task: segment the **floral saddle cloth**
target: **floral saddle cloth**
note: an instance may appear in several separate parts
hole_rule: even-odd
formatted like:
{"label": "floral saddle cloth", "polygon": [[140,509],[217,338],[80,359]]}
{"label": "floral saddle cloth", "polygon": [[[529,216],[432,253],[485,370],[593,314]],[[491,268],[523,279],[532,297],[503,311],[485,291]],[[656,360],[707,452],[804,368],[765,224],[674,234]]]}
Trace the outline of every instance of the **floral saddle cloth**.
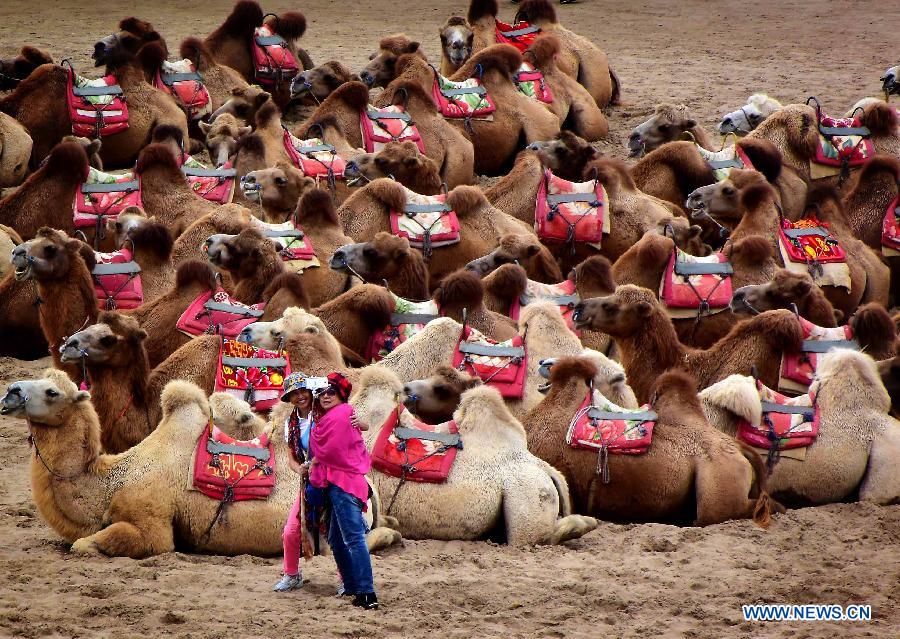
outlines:
{"label": "floral saddle cloth", "polygon": [[706,150],[698,144],[695,145],[701,157],[707,164],[712,171],[717,182],[727,178],[733,169],[744,169],[751,170],[755,168],[752,163],[741,148],[735,144],[724,148],[717,152]]}
{"label": "floral saddle cloth", "polygon": [[460,242],[460,224],[456,213],[446,203],[446,194],[431,196],[421,195],[404,187],[407,201],[402,211],[390,211],[391,234],[407,238],[412,246],[423,250],[424,257],[429,260],[432,248],[452,245]]}
{"label": "floral saddle cloth", "polygon": [[214,292],[208,290],[197,297],[188,307],[176,322],[176,328],[183,333],[190,336],[195,336],[207,334],[216,334],[233,339],[239,335],[243,328],[256,321],[263,315],[264,304],[245,305],[233,299],[221,288]]}
{"label": "floral saddle cloth", "polygon": [[272,351],[253,346],[245,342],[223,338],[219,354],[215,385],[215,392],[225,392],[247,402],[254,411],[267,411],[279,401],[284,380],[291,372],[289,358],[285,350]]}
{"label": "floral saddle cloth", "polygon": [[320,267],[320,263],[309,238],[298,224],[291,220],[280,223],[268,223],[251,216],[250,226],[260,231],[263,235],[280,244],[282,248],[279,253],[288,270],[301,273],[308,268]]}
{"label": "floral saddle cloth", "polygon": [[185,110],[189,120],[199,120],[212,113],[212,102],[202,76],[195,67],[192,61],[185,59],[174,62],[163,61],[154,78],[154,85],[160,90],[172,96],[181,107]]}
{"label": "floral saddle cloth", "polygon": [[900,195],[891,202],[886,211],[883,223],[882,241],[881,242],[883,255],[892,257],[900,254]]}
{"label": "floral saddle cloth", "polygon": [[76,191],[73,205],[74,225],[77,230],[87,227],[103,227],[107,220],[115,220],[124,209],[130,206],[142,207],[140,178],[132,172],[117,175],[100,171],[89,166],[85,180]]}
{"label": "floral saddle cloth", "polygon": [[808,394],[793,398],[789,398],[770,389],[757,381],[757,389],[759,393],[762,409],[762,422],[755,426],[742,417],[737,423],[737,435],[739,439],[752,446],[769,452],[769,466],[775,461],[778,451],[809,447],[815,440],[819,429],[819,409],[813,396]]}
{"label": "floral saddle cloth", "polygon": [[513,76],[513,80],[519,92],[527,96],[550,105],[553,101],[553,95],[542,73],[534,65],[524,60],[517,71]]}
{"label": "floral saddle cloth", "polygon": [[846,253],[830,229],[828,224],[819,220],[814,215],[794,222],[783,218],[779,230],[779,248],[785,268],[797,273],[808,272],[819,286],[840,286],[850,290],[851,286],[850,270],[846,262]]}
{"label": "floral saddle cloth", "polygon": [[659,297],[665,304],[668,311],[678,317],[696,317],[700,315],[716,313],[728,309],[733,291],[732,280],[733,268],[721,251],[705,257],[692,256],[677,248],[671,254],[660,284]]}
{"label": "floral saddle cloth", "polygon": [[551,301],[557,305],[570,330],[574,330],[574,323],[573,316],[575,307],[580,301],[575,282],[569,279],[557,284],[545,284],[528,279],[525,291],[512,303],[508,314],[510,318],[518,321],[522,308],[536,301]]}
{"label": "floral saddle cloth", "polygon": [[824,114],[815,98],[808,98],[807,103],[814,102],[817,119],[818,143],[812,162],[823,165],[842,168],[859,166],[872,157],[876,152],[873,142],[869,139],[871,134],[868,128],[864,127],[858,117],[840,118],[832,118]]}
{"label": "floral saddle cloth", "polygon": [[832,348],[839,348],[859,350],[860,346],[853,336],[851,326],[831,327],[824,327],[818,326],[803,318],[798,316],[803,336],[801,351],[797,353],[783,353],[778,386],[781,391],[797,393],[805,393],[815,374],[817,365],[817,355],[826,353]]}
{"label": "floral saddle cloth", "polygon": [[96,139],[120,133],[128,129],[129,123],[128,106],[123,92],[113,75],[94,80],[76,75],[73,68],[69,67],[67,85],[67,106],[73,135]]}
{"label": "floral saddle cloth", "polygon": [[540,27],[529,24],[528,22],[522,21],[511,24],[496,20],[495,38],[498,44],[510,44],[522,53],[531,46],[537,36],[541,31]]}
{"label": "floral saddle cloth", "polygon": [[440,316],[439,309],[435,301],[411,302],[391,293],[394,300],[395,306],[389,325],[371,335],[367,344],[365,359],[372,362],[378,362],[395,350],[398,346],[423,329],[426,324]]}
{"label": "floral saddle cloth", "polygon": [[463,444],[455,421],[432,425],[419,421],[404,407],[399,407],[390,413],[377,438],[372,450],[372,466],[377,470],[387,475],[413,481],[431,483],[441,483],[445,482],[453,466],[458,451],[463,449]]}
{"label": "floral saddle cloth", "polygon": [[251,50],[254,67],[255,79],[261,86],[271,88],[276,87],[283,82],[292,80],[300,71],[297,60],[289,49],[286,41],[279,35],[274,32],[267,23],[255,29],[251,44]]}
{"label": "floral saddle cloth", "polygon": [[522,398],[527,372],[527,354],[523,337],[518,335],[503,342],[495,342],[475,329],[465,325],[455,350],[452,365],[459,370],[479,377],[484,383],[497,389],[504,398]]}
{"label": "floral saddle cloth", "polygon": [[459,82],[450,80],[435,71],[435,80],[433,86],[433,97],[442,116],[446,118],[480,118],[488,116],[495,111],[496,106],[479,79],[473,77]]}
{"label": "floral saddle cloth", "polygon": [[558,177],[547,169],[538,189],[535,213],[535,229],[540,239],[547,242],[572,244],[576,242],[584,242],[599,245],[604,233],[609,233],[610,226],[605,189],[599,181],[571,182]]}
{"label": "floral saddle cloth", "polygon": [[380,108],[369,105],[360,115],[362,137],[367,154],[380,151],[388,143],[410,141],[414,142],[421,153],[425,153],[424,144],[418,130],[411,117],[402,106],[396,105]]}
{"label": "floral saddle cloth", "polygon": [[264,500],[270,495],[276,481],[274,447],[266,433],[248,441],[234,440],[211,423],[205,428],[199,437],[194,457],[193,488],[214,499],[226,501]]}
{"label": "floral saddle cloth", "polygon": [[636,409],[624,409],[608,400],[598,391],[590,389],[571,422],[566,435],[566,441],[572,448],[603,450],[618,454],[642,454],[648,450],[652,442],[653,429],[658,418],[656,413],[646,405]]}
{"label": "floral saddle cloth", "polygon": [[190,155],[184,154],[181,160],[181,169],[189,186],[194,193],[213,203],[220,204],[227,204],[231,202],[233,197],[236,179],[236,171],[230,161],[218,168],[210,168]]}
{"label": "floral saddle cloth", "polygon": [[346,166],[346,160],[337,154],[334,146],[325,142],[319,138],[311,138],[303,141],[284,129],[284,143],[285,149],[293,164],[307,176],[317,180],[324,179],[344,179],[344,173]]}
{"label": "floral saddle cloth", "polygon": [[107,310],[124,310],[138,308],[144,300],[141,278],[141,268],[133,259],[133,252],[125,247],[115,252],[109,253],[95,252],[96,264],[92,271],[92,278],[100,309]]}

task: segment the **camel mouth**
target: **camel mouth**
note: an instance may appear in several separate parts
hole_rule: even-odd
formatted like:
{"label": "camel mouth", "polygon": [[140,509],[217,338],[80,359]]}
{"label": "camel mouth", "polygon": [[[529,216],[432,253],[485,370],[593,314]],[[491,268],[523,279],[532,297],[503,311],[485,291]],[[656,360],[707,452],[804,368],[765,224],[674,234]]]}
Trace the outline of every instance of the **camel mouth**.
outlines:
{"label": "camel mouth", "polygon": [[86,358],[86,352],[72,345],[66,344],[59,348],[61,362],[68,363],[81,360],[82,358]]}
{"label": "camel mouth", "polygon": [[23,395],[19,388],[10,388],[0,401],[0,415],[10,415],[24,410],[28,400],[27,396]]}
{"label": "camel mouth", "polygon": [[466,62],[469,56],[466,52],[454,50],[447,54],[448,59],[453,65],[460,66]]}
{"label": "camel mouth", "polygon": [[296,99],[304,96],[308,93],[311,93],[312,84],[305,79],[302,75],[295,77],[292,81],[290,87],[291,98]]}
{"label": "camel mouth", "polygon": [[31,279],[33,275],[33,269],[31,263],[27,263],[21,266],[16,266],[14,270],[14,279],[19,282]]}
{"label": "camel mouth", "polygon": [[331,256],[329,263],[329,268],[336,271],[343,272],[349,272],[349,266],[345,256],[336,254]]}
{"label": "camel mouth", "polygon": [[628,146],[629,150],[628,158],[642,158],[645,154],[645,148],[643,144],[637,147],[634,147],[629,144]]}
{"label": "camel mouth", "polygon": [[690,219],[701,219],[706,217],[708,212],[706,202],[697,196],[692,195],[688,197],[685,203],[685,207],[690,211]]}
{"label": "camel mouth", "polygon": [[551,389],[551,383],[548,381],[540,384],[537,389],[541,394],[548,394]]}
{"label": "camel mouth", "polygon": [[900,82],[896,77],[890,74],[882,78],[883,82],[883,92],[887,95],[900,95]]}

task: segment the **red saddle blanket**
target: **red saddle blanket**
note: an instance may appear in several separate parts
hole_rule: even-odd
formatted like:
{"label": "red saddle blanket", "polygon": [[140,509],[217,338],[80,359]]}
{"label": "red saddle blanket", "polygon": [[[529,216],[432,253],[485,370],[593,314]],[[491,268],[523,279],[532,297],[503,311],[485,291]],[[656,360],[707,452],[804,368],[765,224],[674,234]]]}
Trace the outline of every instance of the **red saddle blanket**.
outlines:
{"label": "red saddle blanket", "polygon": [[230,160],[218,168],[209,168],[188,154],[183,154],[181,162],[181,169],[189,186],[194,193],[213,203],[220,204],[229,204],[232,200],[235,188],[236,172]]}
{"label": "red saddle blanket", "polygon": [[757,381],[757,385],[762,406],[762,422],[755,426],[745,419],[739,419],[737,427],[737,434],[740,439],[754,447],[770,450],[790,449],[810,446],[817,437],[819,425],[819,410],[812,395],[805,395],[794,398],[788,398],[768,388]]}
{"label": "red saddle blanket", "polygon": [[241,441],[232,438],[211,424],[199,437],[195,454],[193,484],[195,488],[211,498],[224,501],[262,500],[268,498],[275,484],[275,460],[273,444],[265,433],[253,440]]}
{"label": "red saddle blanket", "polygon": [[393,477],[401,477],[407,480],[430,483],[441,483],[445,482],[451,470],[457,454],[463,447],[456,423],[451,421],[436,425],[430,425],[415,419],[404,407],[399,407],[390,413],[377,438],[371,453],[372,465],[376,470]]}
{"label": "red saddle blanket", "polygon": [[214,293],[210,291],[204,292],[193,301],[180,317],[176,324],[176,328],[187,335],[194,336],[206,334],[217,334],[230,338],[235,338],[244,327],[256,321],[262,316],[264,304],[245,305],[231,299],[225,291],[220,288]]}
{"label": "red saddle blanket", "polygon": [[504,398],[522,398],[527,372],[527,352],[523,338],[518,335],[503,342],[497,342],[468,326],[464,326],[460,339],[455,350],[452,365],[459,370],[479,377],[484,383],[497,389]]}
{"label": "red saddle blanket", "polygon": [[370,106],[362,111],[360,116],[362,136],[366,152],[371,153],[380,151],[388,142],[398,142],[411,141],[415,143],[421,153],[425,153],[424,143],[410,115],[400,106],[395,105],[381,108]]}
{"label": "red saddle blanket", "polygon": [[324,179],[344,179],[344,173],[346,166],[345,159],[338,155],[334,146],[325,142],[319,138],[312,138],[305,140],[300,140],[285,129],[283,136],[285,149],[293,164],[307,176],[317,180]]}
{"label": "red saddle blanket", "polygon": [[488,116],[495,111],[496,105],[479,79],[473,78],[458,82],[449,80],[436,71],[433,86],[433,97],[442,116],[446,118],[475,118]]}
{"label": "red saddle blanket", "polygon": [[289,49],[286,41],[279,35],[273,32],[267,23],[255,29],[251,44],[251,49],[254,66],[255,79],[263,87],[272,88],[277,86],[283,82],[292,80],[300,71],[297,60]]}
{"label": "red saddle blanket", "polygon": [[580,301],[575,282],[569,279],[557,284],[546,284],[528,280],[526,286],[525,292],[514,300],[508,314],[510,318],[518,321],[522,308],[536,301],[550,301],[557,304],[569,328],[574,331],[574,324],[573,317],[575,307]]}
{"label": "red saddle blanket", "polygon": [[228,393],[247,402],[254,411],[267,411],[279,401],[284,380],[291,372],[288,354],[284,351],[271,351],[253,346],[244,342],[223,338],[219,354],[215,385],[215,391]]}
{"label": "red saddle blanket", "polygon": [[566,442],[573,448],[606,451],[616,454],[641,454],[647,452],[652,442],[653,429],[658,418],[648,405],[635,409],[624,409],[607,400],[598,392],[589,390],[582,404],[571,421],[566,437]]}
{"label": "red saddle blanket", "polygon": [[90,166],[85,179],[76,192],[73,204],[73,220],[75,229],[94,228],[104,227],[107,220],[115,220],[124,209],[130,206],[142,207],[140,176],[132,173],[117,175],[102,172]]}
{"label": "red saddle blanket", "polygon": [[497,44],[503,43],[512,45],[522,53],[531,46],[537,36],[541,31],[540,27],[535,26],[523,21],[510,24],[497,20],[495,34]]}
{"label": "red saddle blanket", "polygon": [[803,334],[803,340],[800,353],[783,353],[778,389],[804,393],[812,381],[816,370],[818,354],[826,353],[832,348],[847,348],[859,350],[859,344],[853,337],[852,330],[849,325],[840,327],[823,327],[815,325],[803,318],[798,316]]}
{"label": "red saddle blanket", "polygon": [[883,223],[882,242],[882,251],[885,255],[894,256],[900,254],[900,195],[891,202],[886,211]]}
{"label": "red saddle blanket", "polygon": [[431,300],[420,302],[412,302],[391,294],[394,299],[395,306],[389,325],[371,335],[367,344],[365,355],[367,361],[377,362],[387,356],[401,344],[414,335],[422,330],[427,323],[440,316],[437,304]]}
{"label": "red saddle blanket", "polygon": [[513,80],[519,92],[527,96],[548,104],[553,103],[553,97],[552,92],[546,82],[542,72],[529,62],[523,61],[517,72],[513,75]]}
{"label": "red saddle blanket", "polygon": [[67,88],[67,104],[73,135],[97,139],[119,133],[128,129],[128,107],[122,90],[113,74],[96,80],[92,80],[76,75],[71,66],[68,71]]}
{"label": "red saddle blanket", "polygon": [[460,225],[456,213],[445,203],[446,195],[427,196],[416,193],[404,187],[408,199],[403,211],[390,211],[391,232],[395,235],[407,238],[411,246],[422,249],[426,260],[431,257],[432,248],[452,245],[460,242]]}
{"label": "red saddle blanket", "polygon": [[779,240],[784,252],[791,261],[806,264],[814,263],[846,262],[846,253],[829,229],[828,223],[821,222],[814,215],[794,222],[783,218],[779,230]]}
{"label": "red saddle blanket", "polygon": [[724,310],[728,307],[732,296],[732,267],[723,253],[718,252],[706,257],[691,256],[676,247],[671,255],[662,279],[660,290],[660,297],[667,306],[674,309],[685,309],[696,310],[700,313],[709,313]]}
{"label": "red saddle blanket", "polygon": [[604,187],[598,180],[578,183],[565,180],[554,175],[548,168],[538,189],[535,213],[535,230],[542,241],[554,243],[568,243],[581,242],[600,243],[604,232],[609,230],[607,199]]}
{"label": "red saddle blanket", "polygon": [[189,120],[198,120],[212,112],[210,95],[203,82],[203,78],[190,60],[186,59],[172,63],[165,61],[155,75],[154,84],[158,89],[172,96],[176,101],[186,112]]}
{"label": "red saddle blanket", "polygon": [[868,128],[864,127],[859,119],[855,117],[836,119],[824,115],[816,103],[819,142],[816,147],[814,162],[827,166],[846,167],[859,166],[872,157],[876,152],[873,142],[868,138],[871,134]]}
{"label": "red saddle blanket", "polygon": [[138,308],[144,301],[141,278],[141,268],[133,259],[133,254],[129,249],[124,248],[112,253],[103,253],[95,252],[96,264],[92,271],[92,278],[100,309],[109,310],[122,310]]}

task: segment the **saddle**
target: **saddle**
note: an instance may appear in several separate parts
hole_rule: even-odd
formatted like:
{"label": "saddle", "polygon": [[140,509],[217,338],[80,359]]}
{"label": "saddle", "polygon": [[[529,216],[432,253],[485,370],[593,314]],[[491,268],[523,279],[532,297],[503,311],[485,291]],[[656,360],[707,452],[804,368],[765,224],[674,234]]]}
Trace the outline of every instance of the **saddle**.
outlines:
{"label": "saddle", "polygon": [[828,352],[832,348],[847,348],[855,350],[861,349],[858,343],[853,337],[853,332],[849,325],[840,327],[824,327],[818,326],[799,316],[797,317],[804,335],[800,353],[783,353],[778,387],[780,391],[799,393],[805,393],[815,374],[817,363],[817,355]]}
{"label": "saddle", "polygon": [[497,389],[504,398],[522,398],[527,371],[527,352],[523,337],[518,335],[503,342],[495,342],[472,327],[464,325],[460,339],[455,349],[452,364],[457,369],[479,377],[484,383]]}
{"label": "saddle", "polygon": [[535,213],[535,230],[541,240],[550,243],[563,243],[571,246],[574,252],[574,242],[591,243],[599,247],[603,234],[610,231],[606,192],[602,184],[596,180],[585,182],[571,182],[553,175],[550,169],[546,169],[538,190]]}
{"label": "saddle", "polygon": [[572,280],[566,280],[557,284],[545,284],[528,279],[525,290],[512,304],[507,315],[512,319],[518,321],[521,309],[535,301],[551,301],[557,305],[570,330],[575,333],[573,316],[575,307],[580,301],[576,286],[576,282]]}
{"label": "saddle", "polygon": [[622,408],[611,402],[591,387],[588,391],[584,400],[572,419],[566,434],[566,443],[573,448],[599,451],[596,471],[603,483],[609,483],[608,454],[621,454],[636,455],[646,453],[651,445],[653,432],[658,416],[647,404],[635,410]]}
{"label": "saddle", "polygon": [[236,172],[230,160],[218,168],[208,168],[198,160],[185,153],[181,160],[181,169],[191,190],[196,194],[211,202],[218,204],[229,204],[232,200],[235,188]]}
{"label": "saddle", "polygon": [[266,433],[252,440],[246,441],[236,440],[221,431],[210,422],[209,427],[205,428],[198,439],[194,462],[193,487],[211,498],[225,502],[267,499],[275,485],[275,458],[273,444]]}
{"label": "saddle", "polygon": [[309,268],[319,267],[320,263],[310,240],[300,226],[292,219],[282,223],[268,223],[251,216],[250,226],[258,230],[265,236],[281,244],[283,248],[279,253],[288,270],[300,273]]}
{"label": "saddle", "polygon": [[435,80],[433,86],[433,97],[440,113],[444,118],[459,119],[483,118],[496,111],[496,105],[479,79],[473,77],[459,82],[450,80],[435,71]]}
{"label": "saddle", "polygon": [[401,344],[414,335],[422,330],[427,323],[441,316],[436,303],[431,300],[420,302],[414,302],[401,298],[391,292],[395,305],[394,311],[391,315],[390,324],[379,331],[374,332],[370,337],[366,348],[365,357],[366,361],[377,362],[387,356]]}
{"label": "saddle", "polygon": [[95,252],[96,264],[92,271],[92,278],[100,309],[105,310],[124,310],[137,308],[142,304],[144,299],[140,274],[142,269],[133,259],[133,252],[125,247],[118,251],[110,253],[103,253]]}
{"label": "saddle", "polygon": [[396,105],[380,108],[369,105],[360,114],[361,130],[366,152],[371,153],[378,152],[388,143],[410,141],[415,142],[420,152],[425,153],[424,144],[418,130],[411,117],[403,107]]}
{"label": "saddle", "polygon": [[527,61],[523,61],[516,73],[513,76],[513,80],[519,92],[527,96],[550,105],[553,101],[553,96],[549,87],[546,83],[543,74],[533,65]]}
{"label": "saddle", "polygon": [[404,407],[399,406],[388,415],[373,447],[371,455],[373,468],[389,476],[411,481],[430,483],[442,483],[446,481],[454,463],[458,451],[464,449],[455,420],[436,425],[430,425],[418,420]]}
{"label": "saddle", "polygon": [[822,222],[814,215],[792,222],[786,219],[781,220],[778,237],[780,252],[786,269],[799,273],[808,272],[819,286],[842,286],[849,291],[851,287],[849,267],[846,263],[846,253],[830,230],[828,223]]}
{"label": "saddle", "polygon": [[199,120],[212,113],[212,102],[208,91],[203,82],[203,77],[196,69],[192,61],[186,59],[174,62],[163,61],[154,78],[154,87],[172,96],[175,100],[185,111],[189,120]]}
{"label": "saddle", "polygon": [[707,164],[712,171],[716,182],[726,179],[730,174],[733,169],[742,169],[753,170],[754,166],[743,150],[735,144],[726,147],[717,152],[708,150],[695,143],[695,145],[701,157]]}
{"label": "saddle", "polygon": [[105,227],[107,220],[115,220],[124,209],[130,206],[142,207],[140,177],[133,173],[118,175],[103,172],[91,167],[89,167],[84,181],[76,192],[73,204],[73,222],[76,230],[90,228],[101,230]]}
{"label": "saddle", "polygon": [[256,347],[244,342],[223,338],[219,353],[214,391],[225,392],[247,402],[254,411],[267,411],[279,402],[283,381],[291,373],[290,360],[285,350],[272,351]]}
{"label": "saddle", "polygon": [[191,303],[177,321],[176,328],[183,333],[191,337],[208,334],[216,334],[233,339],[241,332],[243,328],[256,321],[263,315],[263,303],[248,306],[234,300],[222,289],[218,288],[215,292],[207,291],[203,293]]}
{"label": "saddle", "polygon": [[407,201],[402,211],[390,211],[391,234],[407,238],[411,246],[421,249],[426,261],[430,259],[433,248],[452,245],[460,242],[460,225],[456,214],[446,203],[446,193],[433,196],[420,195],[404,187]]}
{"label": "saddle", "polygon": [[128,107],[124,94],[115,77],[111,75],[95,80],[76,75],[73,68],[69,64],[67,80],[67,106],[74,135],[96,139],[120,133],[128,129]]}
{"label": "saddle", "polygon": [[[770,472],[778,460],[781,451],[809,447],[817,437],[820,419],[820,410],[812,394],[792,398],[788,398],[768,388],[756,380],[762,408],[762,419],[760,424],[754,425],[742,417],[737,424],[737,437],[746,443],[767,453],[768,465]],[[803,459],[803,456],[791,455],[792,458]]]}
{"label": "saddle", "polygon": [[289,49],[288,44],[281,36],[275,33],[267,23],[255,29],[254,35],[251,41],[251,49],[254,66],[254,75],[257,83],[265,88],[272,89],[284,82],[289,82],[301,71],[296,59]]}
{"label": "saddle", "polygon": [[293,164],[303,172],[305,176],[314,178],[317,182],[322,179],[332,181],[336,179],[343,179],[347,161],[338,155],[333,145],[326,143],[321,138],[311,138],[303,141],[294,136],[285,128],[284,133],[284,147]]}
{"label": "saddle", "polygon": [[733,291],[732,278],[733,268],[721,251],[705,257],[692,256],[676,247],[672,253],[660,283],[659,297],[664,303],[670,316],[677,318],[696,318],[726,310],[729,306]]}
{"label": "saddle", "polygon": [[529,24],[528,22],[522,21],[511,24],[496,20],[495,38],[498,45],[503,43],[511,45],[517,49],[522,53],[531,46],[537,36],[541,31],[540,27]]}
{"label": "saddle", "polygon": [[869,138],[871,134],[870,130],[863,126],[859,118],[854,116],[847,118],[831,118],[824,114],[816,98],[812,97],[807,99],[807,104],[813,103],[816,111],[818,137],[819,141],[812,161],[818,164],[841,168],[842,175],[849,167],[855,167],[864,163],[873,156],[876,152],[873,142]]}
{"label": "saddle", "polygon": [[886,211],[883,222],[882,237],[882,254],[888,257],[894,257],[900,255],[900,195],[891,202]]}

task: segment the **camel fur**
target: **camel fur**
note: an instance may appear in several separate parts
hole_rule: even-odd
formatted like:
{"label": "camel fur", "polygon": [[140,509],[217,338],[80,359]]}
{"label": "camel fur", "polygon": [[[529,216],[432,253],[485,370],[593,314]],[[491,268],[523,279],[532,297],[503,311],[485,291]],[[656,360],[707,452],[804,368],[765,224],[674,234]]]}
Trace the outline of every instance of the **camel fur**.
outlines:
{"label": "camel fur", "polygon": [[739,135],[746,135],[751,132],[769,116],[784,107],[779,101],[763,93],[756,93],[749,96],[746,104],[740,108],[725,115],[717,126],[717,130],[722,136],[732,133]]}
{"label": "camel fur", "polygon": [[440,73],[448,78],[459,69],[472,54],[474,34],[466,19],[461,16],[451,16],[439,29],[439,35],[441,43],[441,56]]}
{"label": "camel fur", "polygon": [[428,269],[420,251],[411,247],[408,239],[382,231],[375,234],[369,242],[347,244],[336,249],[330,258],[330,268],[340,273],[360,277],[365,282],[376,284],[385,284],[388,289],[403,299],[412,300],[424,300],[429,298],[431,290]]}
{"label": "camel fur", "polygon": [[355,153],[349,157],[345,175],[349,186],[357,186],[362,180],[365,184],[379,178],[391,177],[414,192],[424,195],[436,195],[442,191],[443,186],[438,167],[432,159],[420,153],[415,143],[410,141],[388,143],[378,153]]}
{"label": "camel fur", "polygon": [[430,424],[441,424],[451,420],[463,393],[482,384],[481,380],[451,366],[445,365],[439,367],[431,377],[420,380],[411,380],[403,385],[402,400],[405,406],[419,419]]}
{"label": "camel fur", "polygon": [[0,188],[5,188],[17,186],[23,182],[28,172],[33,145],[32,140],[26,129],[14,118],[4,113],[0,113]]}
{"label": "camel fur", "polygon": [[42,65],[54,62],[49,54],[33,46],[25,45],[20,49],[20,53],[13,58],[0,59],[0,91],[11,91],[23,80],[29,76],[33,71]]}
{"label": "camel fur", "polygon": [[173,244],[172,235],[166,226],[154,218],[149,218],[139,209],[130,206],[122,212],[116,220],[107,222],[107,231],[114,235],[116,248],[128,248],[132,250],[134,260],[141,268],[140,277],[145,303],[155,300],[171,288],[175,281],[175,268],[171,259]]}
{"label": "camel fur", "polygon": [[280,245],[275,244],[255,228],[245,228],[238,235],[220,234],[212,235],[206,241],[206,248],[209,261],[216,267],[225,271],[229,274],[232,284],[231,295],[236,301],[246,304],[254,304],[261,301],[263,293],[271,282],[285,271],[284,263],[279,254]]}
{"label": "camel fur", "polygon": [[508,233],[500,237],[497,247],[489,253],[466,264],[466,268],[482,277],[486,276],[506,264],[517,264],[525,270],[528,278],[538,282],[552,284],[560,282],[563,278],[562,271],[550,252],[533,234],[522,234]]}
{"label": "camel fur", "polygon": [[369,62],[359,74],[358,78],[370,88],[385,87],[397,77],[397,62],[399,57],[408,54],[413,54],[426,61],[425,54],[421,51],[419,42],[410,40],[405,34],[400,33],[385,37],[379,42],[379,50],[369,55]]}
{"label": "camel fur", "polygon": [[292,101],[304,105],[310,105],[319,104],[341,85],[354,79],[354,76],[341,62],[334,60],[330,60],[318,66],[305,70],[293,79],[291,86],[291,95]]}
{"label": "camel fur", "polygon": [[241,182],[241,186],[251,185],[257,189],[257,196],[262,207],[264,221],[272,223],[281,223],[287,221],[297,208],[302,195],[315,187],[315,181],[307,176],[290,162],[279,161],[276,165],[270,168],[252,171],[246,174]]}

